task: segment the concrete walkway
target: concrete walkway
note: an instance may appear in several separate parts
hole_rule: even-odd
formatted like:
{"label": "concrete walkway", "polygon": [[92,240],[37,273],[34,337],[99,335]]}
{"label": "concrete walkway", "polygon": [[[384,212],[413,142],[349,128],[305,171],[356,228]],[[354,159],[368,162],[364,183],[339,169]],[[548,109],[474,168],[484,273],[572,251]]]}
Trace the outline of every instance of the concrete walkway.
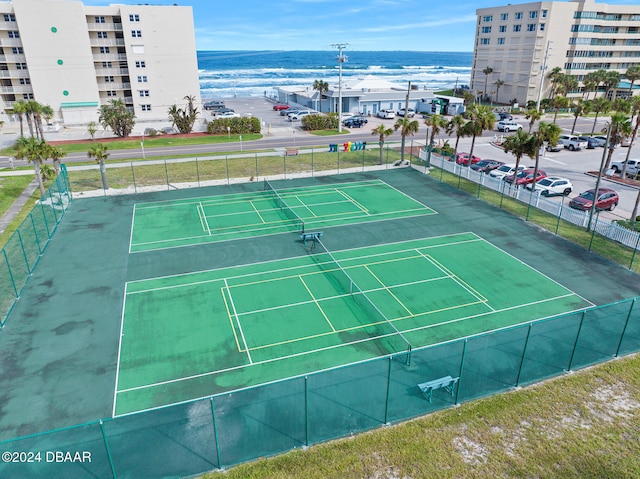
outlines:
{"label": "concrete walkway", "polygon": [[30,198],[38,187],[38,182],[36,178],[30,183],[28,185],[0,219],[0,234],[4,233],[4,232],[8,226],[20,212]]}

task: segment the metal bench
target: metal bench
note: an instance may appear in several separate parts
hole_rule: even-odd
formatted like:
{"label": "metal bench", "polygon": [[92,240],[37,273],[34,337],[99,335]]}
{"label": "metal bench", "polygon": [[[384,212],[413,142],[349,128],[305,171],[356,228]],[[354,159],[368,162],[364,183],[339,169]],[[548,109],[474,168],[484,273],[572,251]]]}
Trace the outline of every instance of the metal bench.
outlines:
{"label": "metal bench", "polygon": [[418,387],[426,399],[430,402],[432,401],[432,392],[437,389],[444,389],[452,395],[453,397],[454,393],[454,386],[459,381],[459,377],[454,378],[450,376],[446,376],[434,380],[425,382],[418,384]]}

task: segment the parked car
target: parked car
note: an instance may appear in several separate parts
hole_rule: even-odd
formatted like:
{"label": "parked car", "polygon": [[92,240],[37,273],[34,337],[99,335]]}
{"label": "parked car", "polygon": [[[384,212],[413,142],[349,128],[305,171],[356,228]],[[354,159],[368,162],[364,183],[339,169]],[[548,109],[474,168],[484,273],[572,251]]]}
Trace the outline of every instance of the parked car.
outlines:
{"label": "parked car", "polygon": [[234,111],[233,109],[229,108],[220,108],[213,111],[213,115],[216,117],[226,113],[233,113]]}
{"label": "parked car", "polygon": [[504,121],[499,121],[497,124],[497,130],[501,132],[508,132],[522,130],[523,126],[520,124],[516,122],[509,120],[502,120]]}
{"label": "parked car", "polygon": [[617,173],[621,173],[624,168],[625,163],[627,163],[626,171],[625,172],[627,176],[636,176],[640,171],[640,159],[629,159],[628,162],[626,160],[618,161],[613,161],[611,164],[611,168]]}
{"label": "parked car", "polygon": [[482,159],[474,155],[470,158],[470,154],[466,152],[456,153],[455,159],[456,163],[465,166],[469,166],[470,162],[472,164],[478,163]]}
{"label": "parked car", "polygon": [[604,146],[607,142],[607,137],[605,136],[596,136],[592,137],[594,138],[601,142],[601,146]]}
{"label": "parked car", "polygon": [[545,148],[547,152],[556,152],[560,151],[564,149],[564,145],[560,143],[555,144],[553,145],[549,143],[548,142]]}
{"label": "parked car", "polygon": [[562,144],[564,148],[574,151],[584,149],[588,147],[587,141],[579,140],[577,136],[567,135],[560,135],[559,140],[559,144]]}
{"label": "parked car", "polygon": [[[415,110],[411,108],[408,108],[407,111],[407,117],[410,118],[415,116]],[[398,109],[397,115],[400,116],[405,116],[405,109],[403,108],[399,110]]]}
{"label": "parked car", "polygon": [[377,112],[377,116],[381,118],[388,119],[392,119],[396,117],[394,110],[388,109],[384,109],[386,110],[380,110]]}
{"label": "parked car", "polygon": [[[489,174],[490,177],[498,179],[501,179],[506,176],[511,175],[515,172],[515,164],[505,164],[491,171]],[[517,170],[524,170],[526,166],[519,165]]]}
{"label": "parked car", "polygon": [[368,120],[366,116],[364,115],[353,115],[355,116],[351,117],[352,119],[357,120],[364,124],[368,124]]}
{"label": "parked car", "polygon": [[594,137],[586,136],[580,136],[579,135],[578,140],[587,142],[587,149],[593,149],[599,146],[599,140],[595,139]]}
{"label": "parked car", "polygon": [[239,118],[242,116],[241,115],[233,111],[229,111],[231,112],[226,112],[219,114],[215,115],[216,120],[217,119],[224,118]]}
{"label": "parked car", "polygon": [[511,114],[504,112],[494,112],[497,120],[499,121],[510,120],[508,121],[513,120],[513,116]]}
{"label": "parked car", "polygon": [[[535,182],[535,191],[539,191],[542,196],[569,195],[573,189],[573,185],[568,179],[559,177],[547,177]],[[533,183],[529,183],[524,187],[533,191],[534,187]]]}
{"label": "parked car", "polygon": [[281,111],[290,109],[291,108],[290,105],[279,103],[274,105],[273,106],[273,110],[277,111]]}
{"label": "parked car", "polygon": [[353,128],[360,128],[365,123],[359,118],[354,117],[350,117],[343,121],[343,125],[346,127]]}
{"label": "parked car", "polygon": [[471,165],[472,170],[484,173],[488,173],[493,170],[501,166],[505,163],[497,160],[485,159]]}
{"label": "parked car", "polygon": [[280,115],[283,116],[287,116],[291,113],[297,112],[302,110],[302,108],[293,108],[293,107],[288,109],[282,110],[280,110]]}
{"label": "parked car", "polygon": [[[613,211],[619,202],[619,196],[614,190],[606,188],[602,188],[598,190],[598,197],[596,203],[596,208],[599,210],[606,210]],[[569,203],[570,207],[584,211],[592,209],[594,199],[595,189],[590,189],[573,198]]]}
{"label": "parked car", "polygon": [[213,100],[203,104],[203,108],[206,110],[218,110],[225,107],[225,103],[223,101],[217,100]]}
{"label": "parked car", "polygon": [[[527,168],[517,173],[516,175],[512,174],[503,178],[503,180],[509,183],[513,184],[515,180],[517,186],[533,183],[534,179],[534,168]],[[543,170],[537,170],[535,177],[537,182],[547,176]]]}
{"label": "parked car", "polygon": [[288,120],[293,122],[294,121],[299,120],[303,117],[314,113],[316,112],[312,110],[298,110],[300,111],[290,113],[286,116],[288,116]]}

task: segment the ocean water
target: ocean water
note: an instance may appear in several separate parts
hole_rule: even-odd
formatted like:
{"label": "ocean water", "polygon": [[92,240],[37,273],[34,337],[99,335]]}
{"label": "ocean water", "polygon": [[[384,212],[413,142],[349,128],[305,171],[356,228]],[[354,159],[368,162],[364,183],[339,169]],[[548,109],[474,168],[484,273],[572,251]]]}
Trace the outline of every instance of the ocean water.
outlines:
{"label": "ocean water", "polygon": [[[202,99],[275,95],[274,87],[287,86],[312,87],[314,80],[323,80],[331,85],[339,83],[338,50],[319,51],[197,51],[201,95]],[[473,52],[355,51],[342,50],[348,60],[343,63],[343,81],[372,74],[398,84],[405,89],[409,80],[420,89],[444,89],[470,83]]]}

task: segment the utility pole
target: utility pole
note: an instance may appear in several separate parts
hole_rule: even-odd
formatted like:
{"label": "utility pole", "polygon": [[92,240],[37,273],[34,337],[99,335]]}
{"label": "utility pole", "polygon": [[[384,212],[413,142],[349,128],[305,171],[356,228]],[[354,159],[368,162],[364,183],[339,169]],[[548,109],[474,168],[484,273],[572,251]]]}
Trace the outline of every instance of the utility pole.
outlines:
{"label": "utility pole", "polygon": [[540,85],[537,99],[536,106],[537,111],[540,111],[540,105],[543,88],[545,72],[547,68],[547,62],[549,53],[550,45],[550,41],[547,41],[546,49],[542,67],[541,68],[541,74]]}
{"label": "utility pole", "polygon": [[339,112],[338,121],[339,119],[338,127],[338,131],[342,133],[342,95],[341,91],[342,87],[342,64],[348,61],[347,57],[342,55],[342,51],[349,45],[345,43],[338,43],[330,45],[334,48],[338,48],[339,52],[337,59],[339,66],[339,83],[338,114]]}

